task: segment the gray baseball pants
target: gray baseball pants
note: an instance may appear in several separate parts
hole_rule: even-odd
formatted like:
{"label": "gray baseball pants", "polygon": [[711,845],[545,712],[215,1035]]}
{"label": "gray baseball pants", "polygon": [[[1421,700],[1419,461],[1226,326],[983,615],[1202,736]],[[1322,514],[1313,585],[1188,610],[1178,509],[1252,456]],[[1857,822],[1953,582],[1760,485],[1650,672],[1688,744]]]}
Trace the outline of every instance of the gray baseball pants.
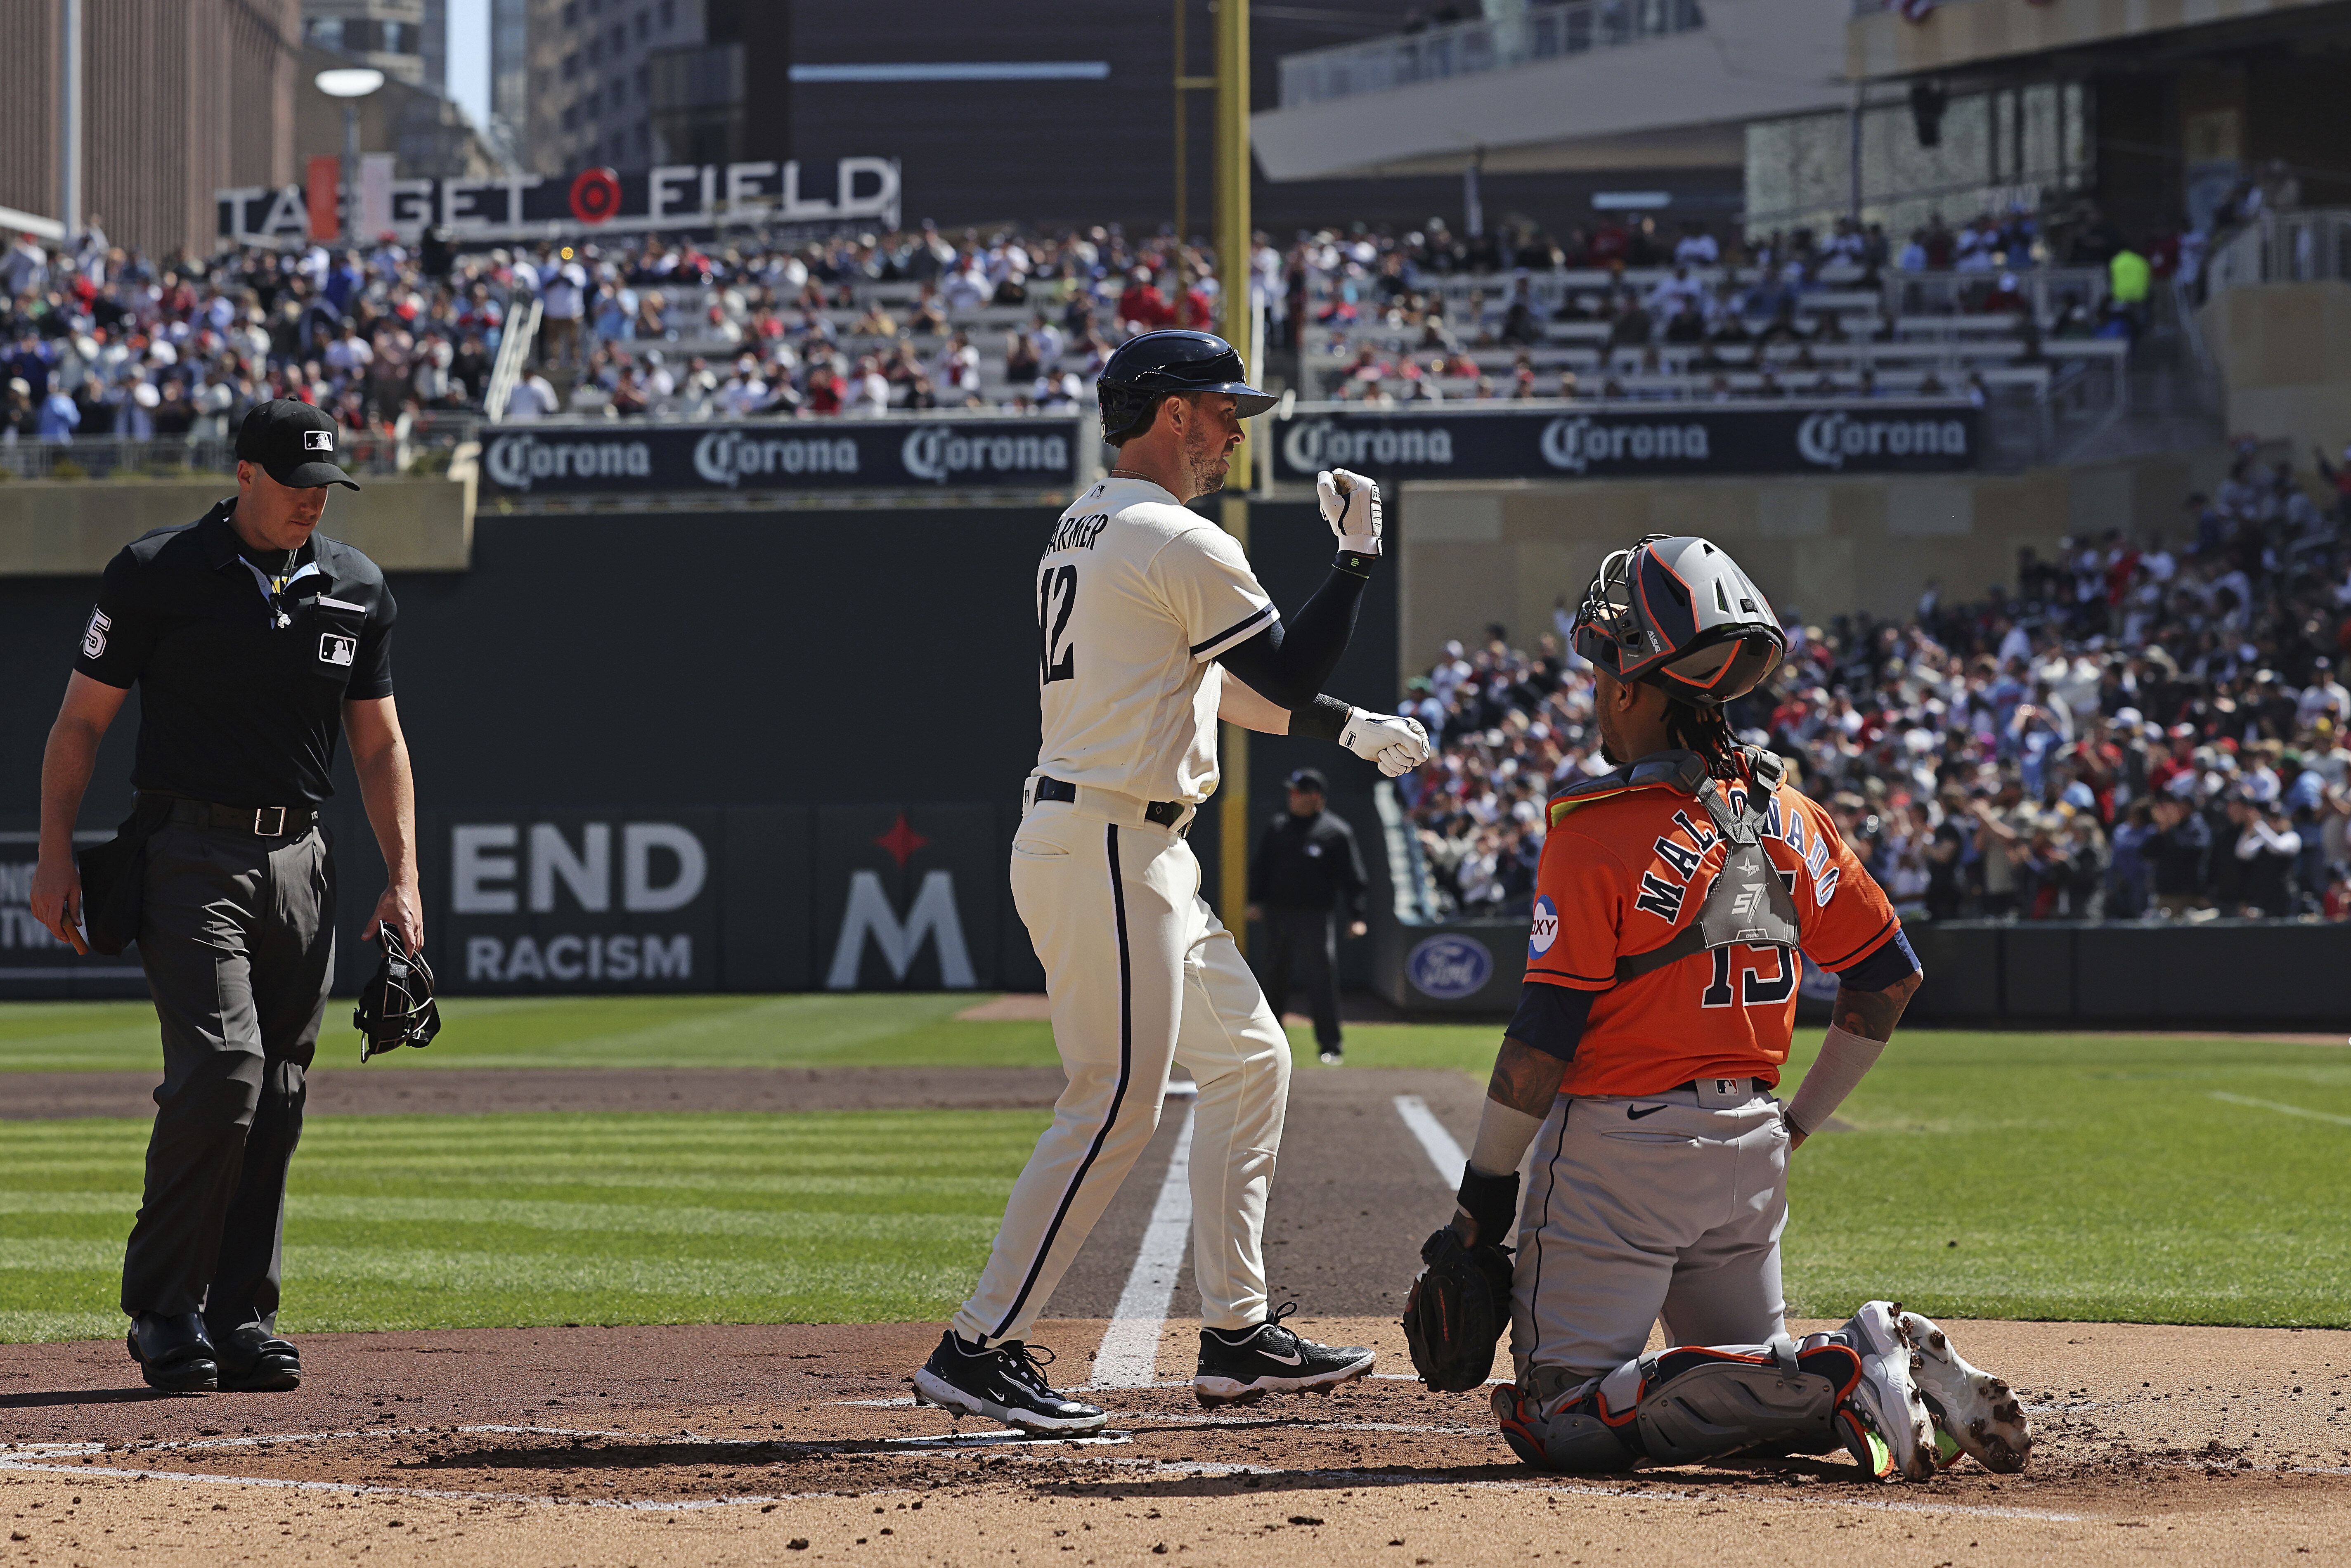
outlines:
{"label": "gray baseball pants", "polygon": [[1789,1138],[1778,1101],[1740,1078],[1637,1098],[1558,1097],[1533,1145],[1512,1291],[1512,1354],[1522,1382],[1532,1369],[1549,1369],[1542,1383],[1560,1389],[1601,1377],[1642,1354],[1653,1322],[1662,1324],[1667,1345],[1751,1344],[1783,1334],[1785,1308],[1778,1243],[1787,1218],[1785,1177]]}

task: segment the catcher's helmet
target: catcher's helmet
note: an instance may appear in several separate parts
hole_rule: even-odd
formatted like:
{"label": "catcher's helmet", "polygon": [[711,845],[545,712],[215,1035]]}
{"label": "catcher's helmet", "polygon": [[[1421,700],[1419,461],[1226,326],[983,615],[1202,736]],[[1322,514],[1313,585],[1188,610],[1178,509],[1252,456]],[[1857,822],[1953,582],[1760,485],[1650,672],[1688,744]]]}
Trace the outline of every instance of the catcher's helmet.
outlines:
{"label": "catcher's helmet", "polygon": [[1785,652],[1786,639],[1764,594],[1725,551],[1700,537],[1648,535],[1631,549],[1611,552],[1588,589],[1574,624],[1574,646],[1582,656],[1622,681],[1645,681],[1698,706],[1719,706],[1750,692],[1775,668]]}
{"label": "catcher's helmet", "polygon": [[1159,398],[1169,393],[1218,392],[1234,395],[1242,418],[1263,413],[1280,400],[1248,384],[1239,354],[1228,342],[1210,333],[1172,329],[1139,334],[1117,349],[1106,362],[1097,388],[1105,442],[1144,429],[1155,413]]}
{"label": "catcher's helmet", "polygon": [[364,1036],[360,1061],[404,1045],[423,1048],[441,1028],[431,970],[421,956],[409,954],[397,930],[387,923],[379,931],[384,956],[372,977],[362,987],[354,1013],[354,1026]]}

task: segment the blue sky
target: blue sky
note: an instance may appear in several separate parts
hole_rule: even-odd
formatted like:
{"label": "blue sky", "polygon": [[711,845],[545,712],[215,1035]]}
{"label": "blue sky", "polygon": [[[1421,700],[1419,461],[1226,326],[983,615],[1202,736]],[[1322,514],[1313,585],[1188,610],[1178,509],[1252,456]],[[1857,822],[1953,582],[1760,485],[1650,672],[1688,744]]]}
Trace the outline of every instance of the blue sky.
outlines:
{"label": "blue sky", "polygon": [[486,124],[490,109],[489,0],[446,0],[448,93],[477,124]]}

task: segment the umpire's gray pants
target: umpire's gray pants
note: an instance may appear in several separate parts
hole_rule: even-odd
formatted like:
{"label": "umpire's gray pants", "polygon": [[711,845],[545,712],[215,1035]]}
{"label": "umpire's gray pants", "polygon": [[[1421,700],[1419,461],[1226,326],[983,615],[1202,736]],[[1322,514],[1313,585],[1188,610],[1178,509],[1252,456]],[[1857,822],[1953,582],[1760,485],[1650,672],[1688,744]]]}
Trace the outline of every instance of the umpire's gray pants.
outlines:
{"label": "umpire's gray pants", "polygon": [[146,1162],[143,1200],[126,1250],[121,1305],[127,1313],[202,1312],[215,1333],[254,1322],[274,1330],[278,1305],[285,1190],[288,1165],[300,1135],[306,1083],[333,967],[335,886],[328,841],[318,827],[298,837],[268,838],[173,822],[149,840],[138,947],[161,1022],[165,1071]]}
{"label": "umpire's gray pants", "polygon": [[1652,1322],[1661,1322],[1667,1345],[1750,1344],[1769,1342],[1785,1333],[1779,1239],[1787,1218],[1785,1174],[1789,1141],[1779,1102],[1740,1082],[1733,1094],[1681,1089],[1642,1098],[1558,1097],[1533,1145],[1512,1291],[1512,1352],[1522,1381],[1531,1368],[1550,1368],[1562,1387],[1601,1376],[1642,1354]]}

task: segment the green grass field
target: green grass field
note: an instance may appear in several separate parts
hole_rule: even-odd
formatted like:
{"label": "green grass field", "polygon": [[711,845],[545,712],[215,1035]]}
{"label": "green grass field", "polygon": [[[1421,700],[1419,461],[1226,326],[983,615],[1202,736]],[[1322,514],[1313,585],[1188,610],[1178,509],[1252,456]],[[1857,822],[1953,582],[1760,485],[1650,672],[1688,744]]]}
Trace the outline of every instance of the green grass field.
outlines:
{"label": "green grass field", "polygon": [[[1802,1315],[1840,1315],[1870,1296],[1895,1295],[1936,1315],[2292,1325],[2351,1325],[2351,1241],[2342,1223],[2351,1171],[2351,1051],[2337,1044],[2239,1040],[1907,1030],[1840,1113],[1855,1130],[1817,1138],[1797,1156],[1786,1260],[1792,1306]],[[1006,1189],[1045,1117],[1038,1112],[319,1118],[296,1166],[287,1234],[287,1330],[580,1322],[870,1321],[944,1316],[981,1263]],[[970,997],[641,998],[450,1004],[442,1040],[366,1071],[451,1071],[471,1066],[1002,1065],[1053,1061],[1044,1024],[957,1021]],[[116,1270],[138,1190],[143,1123],[0,1123],[12,1156],[0,1173],[0,1339],[49,1339],[117,1332]],[[0,1070],[152,1069],[154,1024],[143,1004],[0,1006]],[[1490,1027],[1359,1026],[1349,1030],[1352,1065],[1456,1068],[1483,1078],[1499,1032]],[[348,1063],[351,1036],[330,1031],[324,1054]],[[1397,1158],[1419,1159],[1399,1124]],[[1321,1071],[1301,1033],[1301,1069]]]}

